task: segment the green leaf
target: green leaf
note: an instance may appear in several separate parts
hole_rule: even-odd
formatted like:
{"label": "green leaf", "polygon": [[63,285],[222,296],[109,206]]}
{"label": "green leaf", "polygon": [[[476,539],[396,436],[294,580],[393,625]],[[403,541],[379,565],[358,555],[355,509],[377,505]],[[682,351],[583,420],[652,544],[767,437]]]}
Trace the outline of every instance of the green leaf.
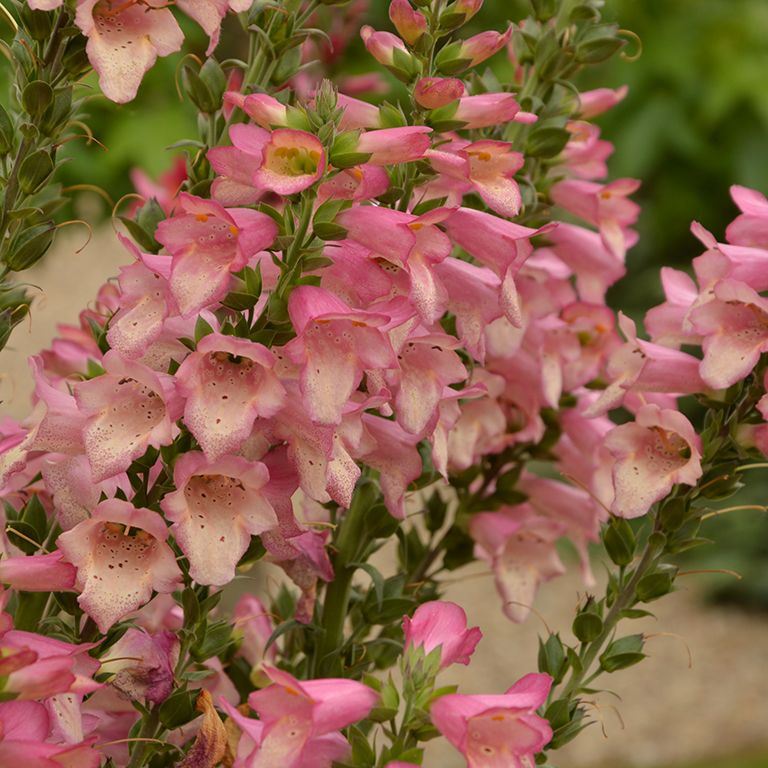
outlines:
{"label": "green leaf", "polygon": [[178,690],[173,693],[161,705],[158,712],[161,723],[169,730],[173,730],[182,726],[189,722],[197,716],[195,705],[195,701],[198,691]]}

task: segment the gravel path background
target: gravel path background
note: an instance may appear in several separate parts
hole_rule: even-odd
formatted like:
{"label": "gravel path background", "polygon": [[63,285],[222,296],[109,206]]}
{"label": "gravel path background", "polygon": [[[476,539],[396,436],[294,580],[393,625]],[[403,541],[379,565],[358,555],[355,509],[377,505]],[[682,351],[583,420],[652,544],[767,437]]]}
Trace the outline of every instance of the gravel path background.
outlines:
{"label": "gravel path background", "polygon": [[[684,589],[654,605],[658,619],[631,622],[626,632],[675,633],[681,638],[656,635],[648,643],[649,658],[636,667],[604,678],[621,700],[605,693],[596,698],[595,719],[602,721],[607,739],[598,724],[590,728],[558,754],[555,761],[560,768],[596,766],[639,768],[728,755],[768,747],[768,620],[733,611],[703,607],[694,577],[682,580]],[[62,232],[54,251],[27,278],[43,290],[29,324],[15,330],[11,348],[0,353],[0,413],[21,417],[27,413],[31,383],[26,366],[26,356],[50,343],[57,322],[75,322],[79,309],[92,300],[102,282],[128,260],[109,230],[101,230],[80,254],[74,252],[83,242],[80,233]],[[483,572],[480,563],[469,567],[463,580],[451,585],[447,597],[464,605],[472,623],[481,625],[485,635],[470,667],[445,673],[446,683],[459,682],[462,692],[502,692],[520,676],[535,669],[537,635],[545,630],[536,616],[522,626],[511,625],[501,614],[490,575],[470,576]],[[567,636],[576,604],[576,591],[582,588],[576,577],[567,576],[543,588],[537,607],[545,622]],[[464,764],[451,750],[429,745],[427,768],[459,768]],[[689,670],[687,645],[694,664]]]}

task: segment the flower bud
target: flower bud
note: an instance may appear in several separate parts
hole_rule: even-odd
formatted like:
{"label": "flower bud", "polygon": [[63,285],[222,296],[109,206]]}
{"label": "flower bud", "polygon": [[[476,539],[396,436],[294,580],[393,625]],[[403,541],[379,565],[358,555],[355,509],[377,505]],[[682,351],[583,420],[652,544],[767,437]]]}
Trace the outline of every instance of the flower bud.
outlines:
{"label": "flower bud", "polygon": [[491,30],[480,33],[462,42],[460,48],[459,59],[470,59],[470,67],[476,66],[492,56],[504,47],[505,47],[511,37],[512,27],[510,27],[503,33],[501,33]]}
{"label": "flower bud", "polygon": [[629,667],[641,661],[646,656],[642,651],[644,643],[643,635],[639,634],[635,634],[621,638],[612,642],[603,653],[600,657],[600,665],[603,670],[610,673]]}
{"label": "flower bud", "polygon": [[414,92],[414,98],[419,105],[427,109],[433,110],[447,105],[460,98],[464,93],[464,85],[462,81],[456,78],[447,78],[432,77],[420,79],[417,83]]}
{"label": "flower bud", "polygon": [[411,6],[408,0],[392,0],[389,7],[389,16],[398,33],[408,44],[413,45],[418,42],[425,33],[427,29],[427,22],[425,17],[419,12],[414,10]]}
{"label": "flower bud", "polygon": [[483,4],[483,0],[458,0],[447,7],[447,11],[453,13],[460,13],[464,15],[464,22],[468,21],[479,12]]}
{"label": "flower bud", "polygon": [[46,151],[41,149],[27,156],[20,167],[18,176],[19,180],[19,186],[25,194],[32,194],[41,186],[54,170],[54,165],[50,154]]}
{"label": "flower bud", "polygon": [[616,565],[623,566],[627,565],[633,560],[636,543],[635,535],[630,525],[624,518],[612,517],[602,534],[603,542],[610,558]]}
{"label": "flower bud", "polygon": [[397,77],[405,82],[409,82],[419,71],[418,61],[409,53],[404,43],[399,37],[387,32],[376,31],[369,26],[363,26],[360,34],[369,53]]}
{"label": "flower bud", "polygon": [[36,80],[27,84],[22,93],[22,104],[25,110],[33,119],[38,120],[54,100],[54,93],[51,87],[47,82],[40,80]]}
{"label": "flower bud", "polygon": [[677,575],[678,569],[676,566],[668,564],[661,564],[655,572],[648,574],[641,579],[637,585],[636,593],[638,598],[641,602],[650,602],[663,596],[671,592],[674,584],[674,580]]}
{"label": "flower bud", "polygon": [[8,247],[9,253],[2,258],[5,263],[12,271],[22,271],[32,266],[45,254],[53,240],[55,227],[51,222],[30,227],[21,232]]}
{"label": "flower bud", "polygon": [[626,41],[617,36],[615,25],[599,25],[589,29],[576,46],[575,53],[576,60],[582,64],[595,64],[607,60],[625,45]]}

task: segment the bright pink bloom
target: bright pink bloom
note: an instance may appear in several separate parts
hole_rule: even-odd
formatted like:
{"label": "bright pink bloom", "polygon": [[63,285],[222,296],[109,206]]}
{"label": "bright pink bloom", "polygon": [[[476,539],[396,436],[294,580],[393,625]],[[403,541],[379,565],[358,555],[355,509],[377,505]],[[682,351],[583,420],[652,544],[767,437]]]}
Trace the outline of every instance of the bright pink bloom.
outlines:
{"label": "bright pink bloom", "polygon": [[0,766],[24,766],[28,768],[97,768],[101,763],[101,753],[91,747],[91,743],[69,744],[46,743],[51,734],[51,722],[47,711],[43,704],[31,701],[5,701],[0,704]]}
{"label": "bright pink bloom", "polygon": [[456,58],[469,61],[468,67],[475,67],[492,56],[506,46],[511,36],[512,30],[511,26],[503,33],[492,30],[482,32],[462,41],[459,51]]}
{"label": "bright pink bloom", "polygon": [[178,661],[180,644],[175,634],[169,631],[162,631],[152,635],[141,629],[131,628],[114,644],[110,647],[101,663],[100,672],[115,676],[108,682],[129,700],[146,701],[156,705],[165,701],[174,689],[174,669]]}
{"label": "bright pink bloom", "polygon": [[704,391],[707,387],[699,373],[700,361],[691,355],[678,350],[643,340],[637,337],[635,324],[631,319],[619,312],[619,325],[627,341],[613,352],[607,361],[606,372],[610,382],[601,395],[588,409],[589,416],[603,413],[622,404],[628,391],[641,392],[655,392],[667,394],[691,394]]}
{"label": "bright pink bloom", "polygon": [[178,155],[173,160],[171,168],[161,174],[157,182],[153,180],[140,168],[131,169],[130,175],[131,181],[137,193],[147,201],[154,199],[159,204],[166,215],[170,214],[177,200],[179,192],[183,184],[187,179],[186,160],[184,156]]}
{"label": "bright pink bloom", "polygon": [[690,422],[678,411],[662,409],[650,403],[636,412],[635,422],[617,426],[606,435],[604,444],[615,460],[612,471],[614,497],[611,507],[613,513],[622,517],[633,518],[645,514],[653,503],[665,497],[676,483],[694,486],[703,473],[700,461],[701,441]]}
{"label": "bright pink bloom", "polygon": [[380,473],[380,483],[386,507],[391,515],[401,520],[405,518],[405,494],[409,485],[420,476],[422,469],[422,461],[416,446],[419,440],[418,436],[408,434],[395,422],[369,414],[363,414],[363,420],[366,431],[375,442],[376,447],[365,452],[362,460]]}
{"label": "bright pink bloom", "polygon": [[699,300],[699,291],[693,279],[686,272],[668,267],[661,267],[661,279],[666,301],[646,312],[644,322],[647,332],[654,341],[665,346],[676,347],[684,343],[699,343],[700,339],[691,326],[688,316],[692,307]]}
{"label": "bright pink bloom", "polygon": [[144,75],[154,64],[158,56],[166,56],[179,50],[183,42],[183,34],[171,12],[161,0],[152,0],[140,4],[134,0],[123,2],[116,0],[80,0],[77,5],[76,23],[88,40],[86,50],[90,61],[99,76],[100,87],[108,98],[118,103],[126,103],[134,98]]}
{"label": "bright pink bloom", "polygon": [[168,530],[161,517],[156,513],[117,499],[110,499],[99,504],[92,517],[59,536],[57,543],[65,558],[77,568],[77,588],[81,591],[78,602],[104,633],[116,622],[151,599],[152,592],[169,593],[181,587],[181,573],[176,563],[174,553],[167,544]]}
{"label": "bright pink bloom", "polygon": [[545,703],[553,680],[546,674],[528,674],[501,695],[472,695],[450,694],[440,698],[432,704],[430,714],[433,724],[465,757],[469,768],[526,768],[533,765],[534,756],[552,739],[552,730],[547,720],[537,715],[535,711]]}
{"label": "bright pink bloom", "polygon": [[403,628],[405,639],[404,647],[406,651],[410,648],[423,648],[424,655],[428,655],[435,649],[440,648],[440,667],[443,669],[455,663],[468,665],[478,643],[482,637],[482,633],[478,627],[468,629],[466,615],[461,606],[449,601],[430,601],[418,607],[410,619],[407,615],[403,619]]}
{"label": "bright pink bloom", "polygon": [[148,346],[161,334],[164,321],[169,314],[170,297],[168,283],[161,273],[150,269],[142,263],[138,261],[120,269],[119,283],[120,287],[120,309],[110,318],[107,336],[110,346],[126,358],[135,359],[141,357],[146,351]]}
{"label": "bright pink bloom", "polygon": [[[419,217],[406,213],[371,205],[354,207],[342,213],[336,220],[347,229],[347,237],[365,249],[347,253],[354,259],[367,258],[376,259],[386,274],[366,275],[366,289],[370,289],[377,278],[384,280],[384,293],[401,293],[398,285],[401,275],[408,277],[407,291],[411,304],[426,324],[433,324],[444,314],[447,298],[445,289],[436,277],[433,267],[451,255],[450,239],[436,226],[451,212],[444,209],[437,209]],[[376,232],[376,238],[371,238],[371,232]]]}
{"label": "bright pink bloom", "polygon": [[408,0],[391,0],[389,7],[389,16],[398,33],[405,41],[411,45],[415,44],[424,34],[427,29],[427,21],[423,14],[413,9]]}
{"label": "bright pink bloom", "polygon": [[627,198],[639,188],[640,182],[633,179],[620,179],[605,185],[595,182],[580,180],[566,180],[559,182],[552,187],[551,195],[554,202],[575,215],[598,227],[605,247],[619,258],[623,259],[630,237],[627,231],[630,226],[636,222],[640,211],[639,206]]}
{"label": "bright pink bloom", "polygon": [[237,91],[227,91],[224,95],[224,102],[242,109],[255,123],[266,129],[271,129],[275,127],[287,127],[288,107],[270,95],[262,93],[257,93],[245,95]]}
{"label": "bright pink bloom", "polygon": [[584,92],[579,95],[580,108],[579,115],[582,119],[587,120],[597,116],[614,107],[624,99],[628,91],[628,87],[625,85],[617,89],[601,88]]}
{"label": "bright pink bloom", "polygon": [[729,243],[736,245],[768,248],[768,201],[762,193],[742,186],[735,185],[731,187],[731,196],[741,211],[741,215],[730,223],[726,231],[726,237]]}
{"label": "bright pink bloom", "polygon": [[512,150],[509,143],[497,141],[483,140],[472,143],[456,143],[428,151],[428,159],[435,170],[452,178],[468,182],[471,186],[483,199],[491,209],[503,216],[513,217],[518,214],[521,204],[520,190],[514,178],[515,173],[522,167],[524,160],[521,154]]}
{"label": "bright pink bloom", "polygon": [[365,369],[394,368],[396,364],[395,356],[388,338],[379,328],[390,320],[384,315],[353,309],[340,299],[324,289],[312,286],[300,286],[291,293],[288,304],[289,314],[298,337],[287,345],[286,351],[291,359],[302,368],[300,383],[303,397],[312,419],[321,424],[338,424],[341,420],[343,407],[359,384]]}
{"label": "bright pink bloom", "polygon": [[0,674],[3,678],[2,688],[4,693],[15,694],[18,699],[39,699],[70,692],[78,694],[91,693],[101,687],[92,679],[100,664],[87,653],[93,647],[89,644],[75,645],[31,632],[10,629],[0,636]]}
{"label": "bright pink bloom", "polygon": [[470,533],[477,544],[476,552],[479,557],[489,562],[494,573],[496,588],[503,600],[502,609],[507,618],[518,623],[527,620],[540,584],[562,575],[565,569],[558,555],[555,543],[564,531],[561,524],[537,514],[527,504],[515,507],[504,507],[498,512],[476,514],[470,521]]}
{"label": "bright pink bloom", "polygon": [[390,179],[385,169],[374,165],[367,164],[344,169],[321,184],[318,191],[318,198],[322,201],[328,198],[362,201],[370,200],[386,193],[390,185]]}
{"label": "bright pink bloom", "polygon": [[433,130],[425,126],[404,126],[363,132],[359,137],[355,152],[371,155],[366,162],[373,165],[385,166],[418,160],[424,157],[431,144],[429,135]]}
{"label": "bright pink bloom", "polygon": [[415,435],[421,435],[433,424],[439,404],[447,386],[467,380],[468,374],[455,350],[459,342],[444,334],[413,334],[403,340],[397,351],[399,370],[386,375],[395,393],[395,405],[397,421],[408,432]]}
{"label": "bright pink bloom", "polygon": [[174,423],[181,414],[181,402],[176,394],[172,377],[155,372],[140,364],[122,359],[115,351],[109,351],[102,362],[107,373],[75,386],[75,397],[79,411],[87,417],[83,435],[94,482],[98,482],[126,470],[133,459],[142,455],[149,446],[157,447],[169,444],[173,438]]}
{"label": "bright pink bloom", "polygon": [[344,131],[363,129],[376,129],[381,127],[381,115],[379,109],[372,104],[339,92],[337,96],[337,107],[341,107],[344,111],[339,124],[339,128]]}
{"label": "bright pink bloom", "polygon": [[249,435],[257,417],[268,418],[279,412],[285,400],[285,391],[272,369],[275,361],[272,352],[262,345],[234,337],[213,333],[205,336],[198,342],[196,351],[189,355],[176,373],[177,388],[185,399],[184,420],[187,427],[199,442],[207,458],[212,462],[227,453],[236,451]]}
{"label": "bright pink bloom", "polygon": [[[338,731],[365,718],[378,699],[377,693],[363,684],[348,679],[327,679],[300,681],[282,670],[267,667],[265,671],[273,684],[250,695],[248,703],[258,714],[261,727],[256,746],[245,763],[250,768],[271,768],[279,764],[283,768],[325,768],[334,760],[341,760],[348,748]],[[325,756],[328,751],[335,755],[330,760]],[[255,731],[250,731],[250,737],[258,736]]]}
{"label": "bright pink bloom", "polygon": [[0,582],[18,591],[47,592],[70,590],[75,586],[76,569],[70,564],[62,561],[62,553],[54,552],[46,555],[23,556],[0,559]]}
{"label": "bright pink bloom", "polygon": [[184,193],[180,197],[181,214],[161,222],[157,230],[156,238],[173,256],[169,283],[171,292],[182,314],[189,315],[219,300],[226,294],[231,272],[235,272],[245,267],[251,256],[271,245],[277,233],[276,223],[266,214],[247,209],[225,209],[217,203]]}
{"label": "bright pink bloom", "polygon": [[757,364],[763,352],[768,351],[768,301],[746,284],[733,280],[725,280],[716,284],[714,291],[715,299],[693,309],[690,316],[695,330],[703,336],[704,357],[700,369],[702,378],[710,386],[716,389],[725,388],[746,377]]}
{"label": "bright pink bloom", "polygon": [[528,123],[534,122],[536,118],[528,113],[520,113],[520,106],[511,94],[503,93],[490,93],[472,96],[465,96],[459,99],[455,112],[451,116],[445,115],[449,119],[462,124],[465,129],[475,129],[489,127],[515,120]]}
{"label": "bright pink bloom", "polygon": [[250,544],[252,537],[278,525],[275,513],[262,491],[269,478],[268,469],[260,462],[251,462],[239,457],[227,456],[210,463],[202,453],[190,452],[178,458],[174,468],[174,484],[178,490],[164,497],[161,506],[167,519],[173,522],[171,531],[177,543],[189,560],[191,577],[199,584],[222,586],[234,579],[236,565]]}
{"label": "bright pink bloom", "polygon": [[448,78],[430,77],[419,79],[414,89],[414,98],[419,105],[430,110],[445,106],[462,97],[466,91],[462,80],[455,78]]}
{"label": "bright pink bloom", "polygon": [[565,168],[569,174],[578,178],[591,180],[604,178],[608,172],[606,160],[614,152],[614,147],[610,142],[600,139],[600,131],[598,127],[592,124],[580,121],[570,121],[566,127],[571,136],[563,152]]}
{"label": "bright pink bloom", "polygon": [[468,208],[460,208],[447,219],[446,226],[448,233],[452,240],[480,262],[494,271],[502,280],[500,288],[500,302],[508,319],[515,325],[520,325],[522,318],[514,277],[533,250],[529,239],[552,228],[546,227],[536,230],[513,223],[494,215]]}

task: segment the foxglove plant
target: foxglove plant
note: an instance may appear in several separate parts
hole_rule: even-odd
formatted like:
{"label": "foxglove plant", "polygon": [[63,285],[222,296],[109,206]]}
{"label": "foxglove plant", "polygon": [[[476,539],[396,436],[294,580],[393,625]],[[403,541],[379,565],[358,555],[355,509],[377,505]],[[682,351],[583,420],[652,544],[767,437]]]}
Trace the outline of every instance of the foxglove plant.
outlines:
{"label": "foxglove plant", "polygon": [[[49,349],[32,358],[35,409],[24,422],[0,421],[0,489],[4,502],[1,554],[0,758],[42,766],[380,768],[423,765],[427,741],[442,735],[473,768],[541,765],[589,723],[584,701],[599,677],[642,661],[646,637],[619,629],[675,587],[675,554],[696,545],[711,502],[737,491],[742,473],[767,450],[765,377],[768,203],[757,191],[733,188],[740,214],[721,243],[695,224],[706,250],[688,274],[664,269],[665,302],[646,315],[647,341],[630,319],[606,306],[606,290],[625,274],[624,256],[636,239],[635,179],[605,180],[611,147],[588,120],[620,102],[624,90],[578,93],[570,81],[582,67],[608,58],[625,44],[617,28],[600,20],[600,0],[532,0],[532,16],[503,29],[461,38],[456,33],[481,10],[482,0],[392,0],[389,15],[397,35],[362,24],[363,4],[290,0],[279,4],[177,3],[212,40],[207,61],[181,65],[185,91],[200,113],[200,136],[180,142],[187,154],[185,177],[156,188],[132,218],[124,217],[128,265]],[[491,691],[468,695],[437,683],[441,670],[469,662],[482,636],[460,606],[442,600],[447,574],[480,559],[493,573],[505,615],[514,623],[529,617],[540,584],[566,572],[558,544],[573,543],[587,589],[572,622],[573,643],[552,632],[540,642],[536,671]],[[34,20],[37,46],[61,45],[45,70],[49,88],[69,88],[64,48],[79,42],[109,99],[132,99],[147,67],[183,44],[172,10],[156,3],[20,5],[20,40]],[[326,24],[344,48],[343,30],[357,27],[369,55],[405,84],[408,97],[376,106],[359,98],[359,80],[330,84],[317,62],[316,26]],[[250,42],[246,61],[213,59],[221,18],[236,11]],[[282,568],[286,577],[271,600],[238,587],[262,560]],[[5,206],[17,206],[16,180],[40,134],[28,128],[7,171]],[[604,592],[597,589],[590,567],[591,543],[613,564]],[[505,86],[479,65],[505,50],[514,80]],[[385,575],[370,557],[396,541],[397,567]],[[227,589],[241,594],[231,616],[219,604]]]}

